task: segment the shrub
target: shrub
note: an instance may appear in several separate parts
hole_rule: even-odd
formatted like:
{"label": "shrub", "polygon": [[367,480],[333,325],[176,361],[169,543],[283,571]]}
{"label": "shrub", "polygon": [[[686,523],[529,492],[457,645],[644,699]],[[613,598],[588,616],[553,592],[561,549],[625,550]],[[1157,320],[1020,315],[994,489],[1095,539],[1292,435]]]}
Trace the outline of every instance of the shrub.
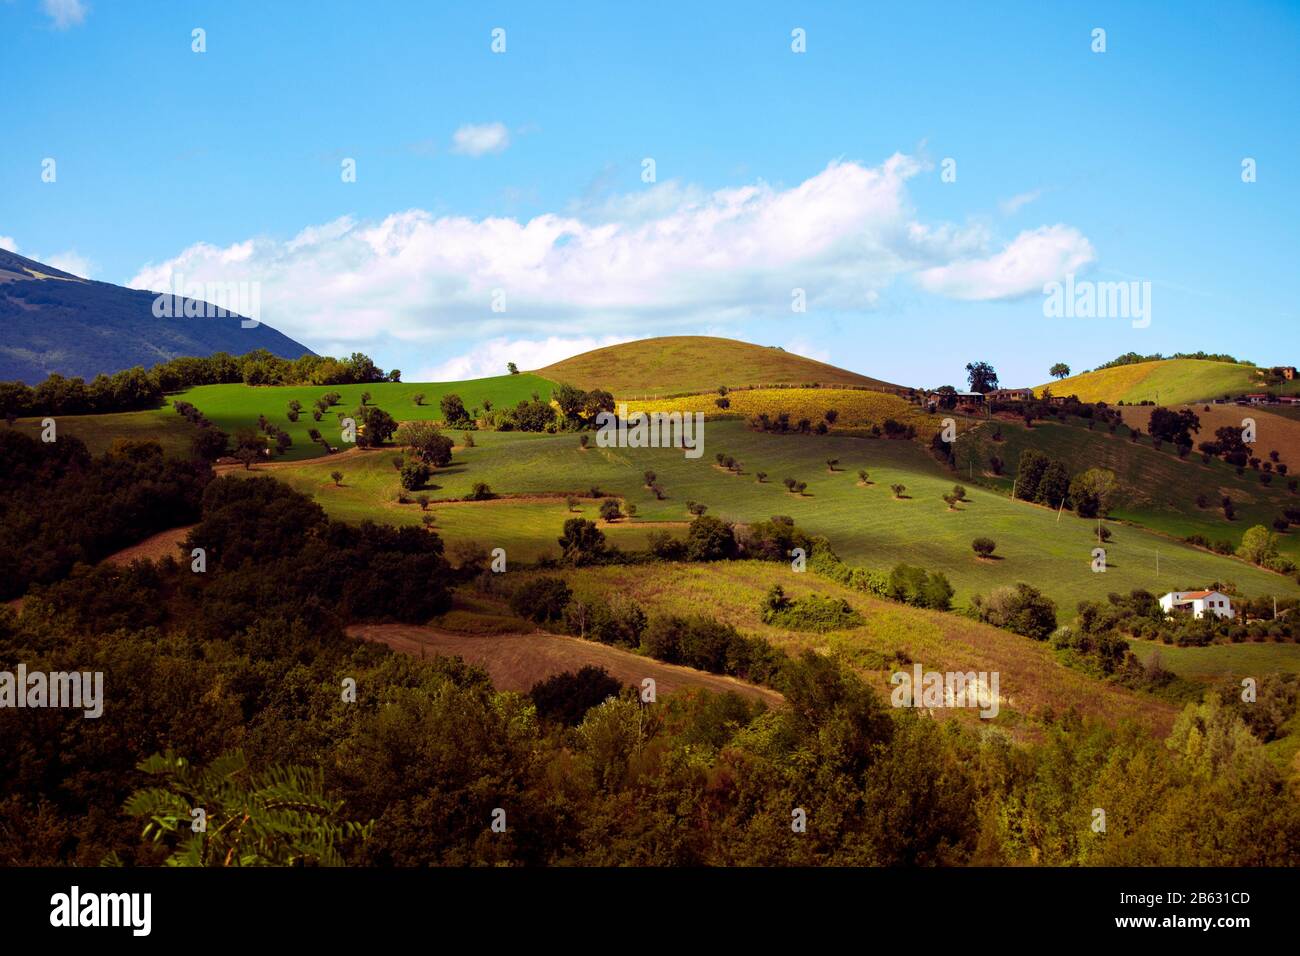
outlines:
{"label": "shrub", "polygon": [[1032,586],[1022,582],[1012,587],[1002,587],[993,591],[988,598],[978,605],[978,613],[981,620],[1036,640],[1045,640],[1056,628],[1056,607],[1054,602]]}
{"label": "shrub", "polygon": [[481,482],[475,482],[470,493],[466,496],[465,500],[474,501],[488,500],[496,497],[487,483]]}
{"label": "shrub", "polygon": [[622,515],[619,502],[615,499],[606,499],[601,504],[599,510],[600,517],[609,522],[617,521]]}
{"label": "shrub", "polygon": [[711,561],[728,559],[735,556],[737,548],[732,526],[715,517],[700,515],[691,522],[688,530],[686,542],[686,554],[690,561]]}
{"label": "shrub", "polygon": [[972,548],[978,556],[986,558],[991,556],[996,548],[996,544],[993,539],[986,537],[977,537],[972,542]]}
{"label": "shrub", "polygon": [[780,586],[776,584],[769,592],[761,608],[762,618],[765,623],[790,630],[824,632],[861,626],[865,619],[845,600],[814,594],[795,600],[788,599]]}
{"label": "shrub", "polygon": [[581,723],[588,710],[619,694],[623,686],[603,668],[587,665],[576,672],[568,671],[555,675],[534,685],[528,694],[540,717],[573,727]]}
{"label": "shrub", "polygon": [[411,458],[404,462],[400,470],[400,483],[402,488],[408,490],[416,490],[423,487],[427,482],[431,473],[429,466],[418,458]]}
{"label": "shrub", "polygon": [[949,610],[954,591],[946,576],[939,572],[927,572],[926,569],[905,564],[899,564],[891,571],[889,579],[889,595],[895,599],[916,606],[942,610]]}
{"label": "shrub", "polygon": [[560,620],[572,596],[571,590],[562,578],[551,576],[542,576],[524,582],[518,586],[510,597],[509,602],[511,609],[519,616],[536,623],[545,623]]}

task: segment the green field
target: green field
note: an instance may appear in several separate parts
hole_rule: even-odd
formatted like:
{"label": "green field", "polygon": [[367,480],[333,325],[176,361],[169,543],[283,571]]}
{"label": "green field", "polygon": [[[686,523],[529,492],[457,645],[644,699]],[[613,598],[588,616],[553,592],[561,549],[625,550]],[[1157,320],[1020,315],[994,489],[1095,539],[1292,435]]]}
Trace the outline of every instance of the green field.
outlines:
{"label": "green field", "polygon": [[[1196,452],[1181,461],[1170,443],[1155,450],[1148,435],[1135,444],[1128,439],[1129,429],[1121,424],[1113,436],[1102,426],[1090,432],[1081,419],[1069,419],[1066,424],[1039,422],[1031,429],[1005,422],[985,423],[969,438],[958,438],[957,461],[965,468],[973,449],[977,474],[993,454],[1004,460],[1004,477],[984,476],[986,482],[1009,491],[1023,450],[1031,447],[1065,463],[1072,475],[1096,466],[1114,471],[1124,490],[1111,515],[1180,539],[1198,533],[1210,541],[1227,540],[1238,546],[1245,531],[1258,523],[1271,527],[1284,508],[1300,506],[1300,496],[1286,490],[1284,477],[1275,477],[1271,485],[1263,486],[1252,470],[1238,478],[1234,468],[1215,458],[1205,466]],[[1300,563],[1300,535],[1289,533],[1278,535],[1279,552]],[[1227,522],[1219,505],[1223,494],[1232,498],[1236,511],[1234,521]],[[1197,495],[1205,494],[1209,507],[1197,508]],[[994,442],[991,438],[995,427],[1000,429],[1004,441]]]}
{"label": "green field", "polygon": [[[592,486],[636,504],[639,515],[632,527],[651,521],[686,521],[688,499],[708,504],[710,513],[731,521],[754,521],[785,513],[810,533],[826,534],[841,557],[855,564],[886,569],[901,561],[944,571],[957,589],[957,601],[1021,580],[1035,584],[1055,599],[1066,614],[1082,599],[1103,599],[1109,592],[1143,588],[1159,593],[1174,588],[1228,579],[1248,594],[1297,594],[1295,581],[1131,527],[1118,526],[1107,548],[1109,569],[1104,575],[1089,570],[1096,524],[1023,502],[967,483],[970,500],[950,512],[940,498],[955,482],[917,443],[836,436],[775,436],[751,431],[736,421],[709,423],[704,458],[691,461],[673,449],[579,449],[577,436],[482,432],[476,435],[476,447],[457,451],[452,465],[435,473],[431,498],[461,498],[480,480],[495,492],[528,495],[588,493]],[[275,476],[315,496],[328,511],[342,519],[419,520],[412,505],[395,518],[398,484],[390,450],[353,456],[336,464],[345,474],[345,488],[334,488],[327,475],[336,465],[329,460],[274,471]],[[516,546],[529,540],[551,548],[564,520],[563,504],[528,511],[520,503],[498,502],[432,508],[450,541],[464,534],[494,548],[493,534]],[[982,534],[996,539],[1000,560],[979,561],[970,549],[971,539]],[[732,454],[745,464],[743,475],[729,474],[712,464],[715,451]],[[643,485],[642,472],[653,468],[669,498],[659,502]],[[787,476],[809,483],[805,496],[790,495],[779,482]],[[895,501],[889,487],[894,481],[907,485],[907,498]],[[868,468],[872,485],[858,486],[857,469]],[[827,457],[840,458],[839,471],[827,472]],[[769,474],[766,484],[754,480],[759,469]]]}
{"label": "green field", "polygon": [[[303,460],[325,454],[321,445],[309,439],[308,430],[314,427],[334,446],[340,446],[340,418],[351,414],[359,405],[362,392],[370,392],[370,403],[383,409],[399,421],[440,419],[439,400],[449,392],[459,395],[469,411],[490,400],[495,408],[512,406],[536,393],[548,402],[555,382],[527,373],[448,383],[378,383],[362,385],[304,386],[270,386],[254,387],[241,384],[198,386],[172,397],[193,403],[210,421],[233,436],[240,428],[255,428],[259,414],[289,433],[294,443],[283,458],[287,460]],[[314,401],[332,390],[342,398],[318,424],[311,416]],[[297,400],[304,406],[298,422],[290,422],[287,417],[288,401]],[[425,396],[423,404],[417,406],[411,397],[420,392]]]}
{"label": "green field", "polygon": [[[1254,367],[1232,363],[1190,359],[1169,359],[1114,367],[1075,375],[1036,387],[1036,394],[1048,389],[1055,395],[1077,395],[1081,401],[1116,403],[1122,401],[1128,404],[1150,401],[1163,405],[1180,404],[1265,390]],[[1282,391],[1271,389],[1276,394],[1300,394],[1300,380],[1283,383]]]}
{"label": "green field", "polygon": [[1300,644],[1292,642],[1245,642],[1237,644],[1216,644],[1203,647],[1180,647],[1152,641],[1129,639],[1130,648],[1145,663],[1158,653],[1164,667],[1183,677],[1208,679],[1224,676],[1248,676],[1269,673],[1300,673]]}
{"label": "green field", "polygon": [[786,351],[725,338],[701,336],[666,336],[609,346],[575,356],[539,370],[536,374],[585,389],[604,388],[620,398],[653,398],[715,391],[720,385],[734,388],[743,386],[829,384],[896,390],[897,386]]}
{"label": "green field", "polygon": [[[56,417],[56,437],[62,435],[74,436],[83,442],[91,453],[97,455],[106,452],[117,438],[145,441],[157,441],[168,455],[179,457],[189,457],[194,428],[169,407],[142,411],[88,415],[62,415]],[[42,431],[41,418],[21,418],[12,426],[35,439],[39,439]]]}

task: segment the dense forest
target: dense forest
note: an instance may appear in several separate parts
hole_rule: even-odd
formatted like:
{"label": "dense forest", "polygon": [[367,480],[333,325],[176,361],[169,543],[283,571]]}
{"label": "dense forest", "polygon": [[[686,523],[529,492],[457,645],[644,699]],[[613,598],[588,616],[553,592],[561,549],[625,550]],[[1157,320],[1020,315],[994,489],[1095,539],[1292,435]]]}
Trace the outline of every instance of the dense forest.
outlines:
{"label": "dense forest", "polygon": [[[65,572],[26,570],[31,586],[20,611],[0,606],[0,670],[103,671],[105,704],[99,719],[60,709],[0,709],[0,864],[337,863],[390,866],[501,864],[783,865],[1154,864],[1294,865],[1300,858],[1300,805],[1235,706],[1213,695],[1185,710],[1166,742],[1133,725],[1112,728],[1057,714],[1034,745],[893,709],[857,675],[824,655],[789,658],[772,679],[787,703],[774,709],[730,694],[682,693],[648,705],[598,671],[563,676],[524,694],[495,691],[484,671],[457,660],[409,658],[346,637],[344,626],[360,620],[427,621],[476,570],[450,567],[437,534],[424,530],[330,521],[315,502],[268,477],[212,477],[206,465],[161,461],[151,448],[123,447],[93,461],[69,441],[46,446],[14,433],[3,439],[5,499],[23,501],[32,529],[64,507],[77,554]],[[206,568],[173,559],[127,566],[91,563],[109,545],[71,527],[140,519],[131,502],[156,495],[163,475],[174,492],[167,521],[195,510],[185,554],[204,549]],[[5,577],[36,559],[19,535],[0,540]],[[189,807],[209,811],[207,833],[191,831]],[[90,477],[116,476],[90,500]]]}

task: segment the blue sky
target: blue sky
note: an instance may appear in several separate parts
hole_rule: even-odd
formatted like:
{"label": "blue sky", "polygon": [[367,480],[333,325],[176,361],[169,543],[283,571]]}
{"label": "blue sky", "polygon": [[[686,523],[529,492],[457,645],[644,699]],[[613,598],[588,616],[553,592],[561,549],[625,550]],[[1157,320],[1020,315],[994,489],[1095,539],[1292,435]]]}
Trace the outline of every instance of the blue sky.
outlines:
{"label": "blue sky", "polygon": [[[991,360],[1007,385],[1039,384],[1055,360],[1082,370],[1123,352],[1227,351],[1263,362],[1294,362],[1300,91],[1300,6],[1293,4],[773,4],[671,5],[406,4],[0,0],[0,85],[7,93],[0,167],[0,244],[98,279],[160,290],[180,281],[259,283],[262,319],[321,352],[366,351],[407,378],[488,374],[512,360],[527,368],[609,340],[704,332],[783,346],[883,378],[913,384],[960,383],[967,361]],[[1043,284],[1069,273],[1081,282],[1150,281],[1150,318],[1045,318]],[[1244,157],[1256,160],[1257,182],[1241,181]],[[792,52],[792,29],[806,30],[806,53]],[[192,52],[193,29],[206,30],[206,53]],[[1106,30],[1106,52],[1092,52],[1094,28]],[[808,311],[792,312],[793,289],[803,289]],[[505,29],[505,53],[490,50],[496,27]],[[56,160],[56,181],[42,182],[44,159]],[[956,160],[956,182],[943,182],[944,159]],[[356,160],[356,182],[343,182],[344,160]],[[643,182],[643,159],[655,160],[655,182]]]}

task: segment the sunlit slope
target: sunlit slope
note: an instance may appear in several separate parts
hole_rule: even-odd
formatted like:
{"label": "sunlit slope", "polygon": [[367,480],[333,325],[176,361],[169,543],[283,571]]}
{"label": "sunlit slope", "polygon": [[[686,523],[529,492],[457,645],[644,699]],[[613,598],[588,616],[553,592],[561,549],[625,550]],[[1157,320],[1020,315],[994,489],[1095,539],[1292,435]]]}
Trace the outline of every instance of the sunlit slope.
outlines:
{"label": "sunlit slope", "polygon": [[809,384],[854,386],[894,390],[897,386],[777,348],[717,337],[695,336],[674,336],[645,339],[589,351],[538,370],[536,374],[585,389],[602,388],[621,398],[641,398],[715,391],[719,386],[804,385]]}
{"label": "sunlit slope", "polygon": [[1150,401],[1164,405],[1177,404],[1238,395],[1262,389],[1261,379],[1254,367],[1225,362],[1188,359],[1169,359],[1114,367],[1076,375],[1035,387],[1035,393],[1041,395],[1047,388],[1055,395],[1076,395],[1084,402],[1131,403]]}

